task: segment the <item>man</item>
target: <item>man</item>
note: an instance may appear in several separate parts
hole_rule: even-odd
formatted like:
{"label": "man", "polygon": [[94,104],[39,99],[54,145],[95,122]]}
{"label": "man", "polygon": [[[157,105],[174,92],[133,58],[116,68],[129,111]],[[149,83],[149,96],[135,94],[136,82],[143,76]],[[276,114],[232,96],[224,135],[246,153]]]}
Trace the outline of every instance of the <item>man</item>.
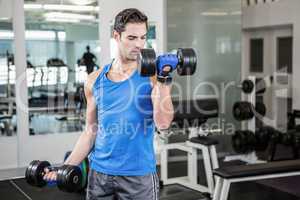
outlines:
{"label": "man", "polygon": [[96,57],[93,53],[90,52],[90,48],[88,45],[86,48],[86,52],[83,54],[82,59],[83,64],[86,65],[86,70],[88,74],[92,73],[94,70],[95,65]]}
{"label": "man", "polygon": [[[170,94],[171,88],[170,83],[160,82],[151,77],[142,77],[137,71],[137,59],[146,41],[147,27],[147,18],[143,13],[136,9],[131,8],[123,10],[116,16],[115,20],[113,36],[117,43],[118,55],[112,62],[89,75],[85,87],[85,93],[87,101],[86,130],[80,137],[68,159],[64,162],[67,164],[78,165],[90,152],[90,170],[88,178],[87,196],[87,200],[121,199],[122,200],[151,200],[158,199],[159,183],[156,171],[155,153],[153,147],[153,138],[155,125],[158,129],[165,129],[169,127],[173,117],[173,107]],[[46,175],[46,179],[56,179],[56,174],[51,172]],[[169,63],[176,65],[173,60]],[[168,60],[167,55],[165,60]]]}

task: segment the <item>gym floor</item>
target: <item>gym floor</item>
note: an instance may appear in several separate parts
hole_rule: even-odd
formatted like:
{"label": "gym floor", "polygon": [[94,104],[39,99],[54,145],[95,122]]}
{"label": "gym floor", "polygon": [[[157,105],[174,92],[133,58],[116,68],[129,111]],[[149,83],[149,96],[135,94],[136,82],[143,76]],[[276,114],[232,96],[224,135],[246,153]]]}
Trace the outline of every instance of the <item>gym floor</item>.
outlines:
{"label": "gym floor", "polygon": [[[298,187],[300,183],[300,177],[293,177],[291,178],[276,179],[265,181],[240,183],[238,184],[233,184],[231,188],[229,200],[295,200],[300,200],[300,193]],[[55,199],[60,200],[60,199],[69,200],[78,200],[85,199],[85,194],[71,193],[62,192],[55,187],[49,187],[39,188],[33,187],[27,184],[24,178],[9,179],[0,181],[0,189],[1,199],[8,200],[51,200]],[[203,200],[206,198],[201,193],[187,188],[180,185],[169,185],[163,187],[160,192],[160,200]],[[170,177],[179,176],[183,176],[187,166],[185,162],[174,162],[169,164]],[[24,170],[20,169],[17,174],[21,175]],[[199,181],[205,180],[205,177],[199,177]],[[18,171],[10,172],[11,174]],[[10,173],[6,172],[7,176]]]}

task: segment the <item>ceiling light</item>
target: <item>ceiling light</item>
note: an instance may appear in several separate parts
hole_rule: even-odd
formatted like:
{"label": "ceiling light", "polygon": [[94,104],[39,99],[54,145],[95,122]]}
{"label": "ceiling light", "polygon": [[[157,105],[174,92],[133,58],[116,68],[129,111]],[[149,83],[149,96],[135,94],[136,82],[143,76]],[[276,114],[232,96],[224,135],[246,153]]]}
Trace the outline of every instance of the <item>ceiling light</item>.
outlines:
{"label": "ceiling light", "polygon": [[27,10],[37,10],[37,11],[42,9],[47,10],[67,11],[84,12],[98,12],[99,10],[99,6],[87,6],[73,5],[55,4],[44,4],[46,5],[38,4],[24,4],[24,9]]}
{"label": "ceiling light", "polygon": [[0,39],[11,39],[15,36],[14,35],[12,31],[0,31]]}
{"label": "ceiling light", "polygon": [[91,15],[86,15],[70,13],[53,12],[48,12],[50,13],[46,13],[43,15],[47,18],[55,18],[59,19],[57,18],[64,19],[70,19],[87,20],[95,20],[95,16]]}
{"label": "ceiling light", "polygon": [[7,21],[11,19],[7,17],[0,17],[0,21]]}
{"label": "ceiling light", "polygon": [[54,40],[56,36],[55,37],[55,32],[53,31],[37,31],[29,30],[31,31],[27,30],[29,31],[25,31],[25,38],[29,40]]}
{"label": "ceiling light", "polygon": [[226,12],[204,12],[202,13],[201,14],[201,15],[206,16],[225,16],[229,14]]}
{"label": "ceiling light", "polygon": [[51,22],[58,22],[73,23],[78,23],[81,21],[78,19],[70,19],[56,18],[46,18],[46,21]]}
{"label": "ceiling light", "polygon": [[50,10],[65,11],[69,11],[86,12],[90,12],[97,11],[94,6],[84,6],[68,5],[63,5],[55,4],[57,5],[51,4],[46,4],[42,7],[46,10]]}
{"label": "ceiling light", "polygon": [[73,4],[78,5],[88,5],[96,2],[96,0],[67,0]]}
{"label": "ceiling light", "polygon": [[241,15],[242,14],[241,11],[233,11],[229,14],[234,15]]}
{"label": "ceiling light", "polygon": [[[30,30],[26,30],[25,33],[25,39],[28,40],[55,40],[56,36],[55,32],[53,31],[48,31]],[[13,31],[0,31],[0,39],[8,39],[10,40],[14,38],[14,34]],[[65,38],[65,32],[58,32],[58,38],[62,40],[66,39]]]}
{"label": "ceiling light", "polygon": [[27,10],[38,10],[43,8],[44,7],[40,4],[24,4],[24,9]]}

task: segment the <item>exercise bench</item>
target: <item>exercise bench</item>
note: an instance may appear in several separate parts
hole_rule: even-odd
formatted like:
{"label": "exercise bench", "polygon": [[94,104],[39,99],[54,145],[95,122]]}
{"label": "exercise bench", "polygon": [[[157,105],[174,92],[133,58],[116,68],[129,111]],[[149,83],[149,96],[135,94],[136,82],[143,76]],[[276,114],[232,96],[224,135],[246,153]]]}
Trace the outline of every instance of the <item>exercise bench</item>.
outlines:
{"label": "exercise bench", "polygon": [[242,165],[230,166],[225,166],[214,170],[213,173],[216,177],[216,181],[215,190],[213,196],[213,200],[227,200],[230,188],[231,183],[235,183],[249,181],[254,181],[264,179],[268,179],[284,177],[296,176],[300,175],[300,160],[291,160],[287,161],[276,161],[267,163],[259,164]]}
{"label": "exercise bench", "polygon": [[[161,179],[164,185],[175,184],[179,184],[204,193],[208,193],[212,196],[214,189],[213,169],[218,168],[218,162],[216,150],[217,140],[208,136],[199,136],[200,127],[210,118],[214,118],[218,117],[218,103],[216,99],[200,99],[196,100],[186,100],[178,102],[173,101],[175,113],[174,121],[179,129],[189,129],[189,139],[185,142],[181,142],[165,144],[161,147],[160,157],[161,171]],[[188,168],[187,172],[187,176],[170,178],[168,176],[168,154],[169,150],[173,150],[175,149],[187,152],[187,163]],[[198,184],[198,150],[201,150],[205,171],[207,185]]]}

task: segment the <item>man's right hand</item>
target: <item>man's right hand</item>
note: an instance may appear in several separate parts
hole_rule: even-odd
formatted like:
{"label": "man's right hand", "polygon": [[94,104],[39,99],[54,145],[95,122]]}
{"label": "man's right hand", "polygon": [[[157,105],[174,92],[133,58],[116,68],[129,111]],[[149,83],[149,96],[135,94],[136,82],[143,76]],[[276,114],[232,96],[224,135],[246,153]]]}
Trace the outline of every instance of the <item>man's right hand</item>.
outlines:
{"label": "man's right hand", "polygon": [[45,173],[45,174],[43,178],[45,181],[56,181],[57,179],[57,171],[53,170],[55,171],[51,171],[47,168],[46,167],[44,171]]}

